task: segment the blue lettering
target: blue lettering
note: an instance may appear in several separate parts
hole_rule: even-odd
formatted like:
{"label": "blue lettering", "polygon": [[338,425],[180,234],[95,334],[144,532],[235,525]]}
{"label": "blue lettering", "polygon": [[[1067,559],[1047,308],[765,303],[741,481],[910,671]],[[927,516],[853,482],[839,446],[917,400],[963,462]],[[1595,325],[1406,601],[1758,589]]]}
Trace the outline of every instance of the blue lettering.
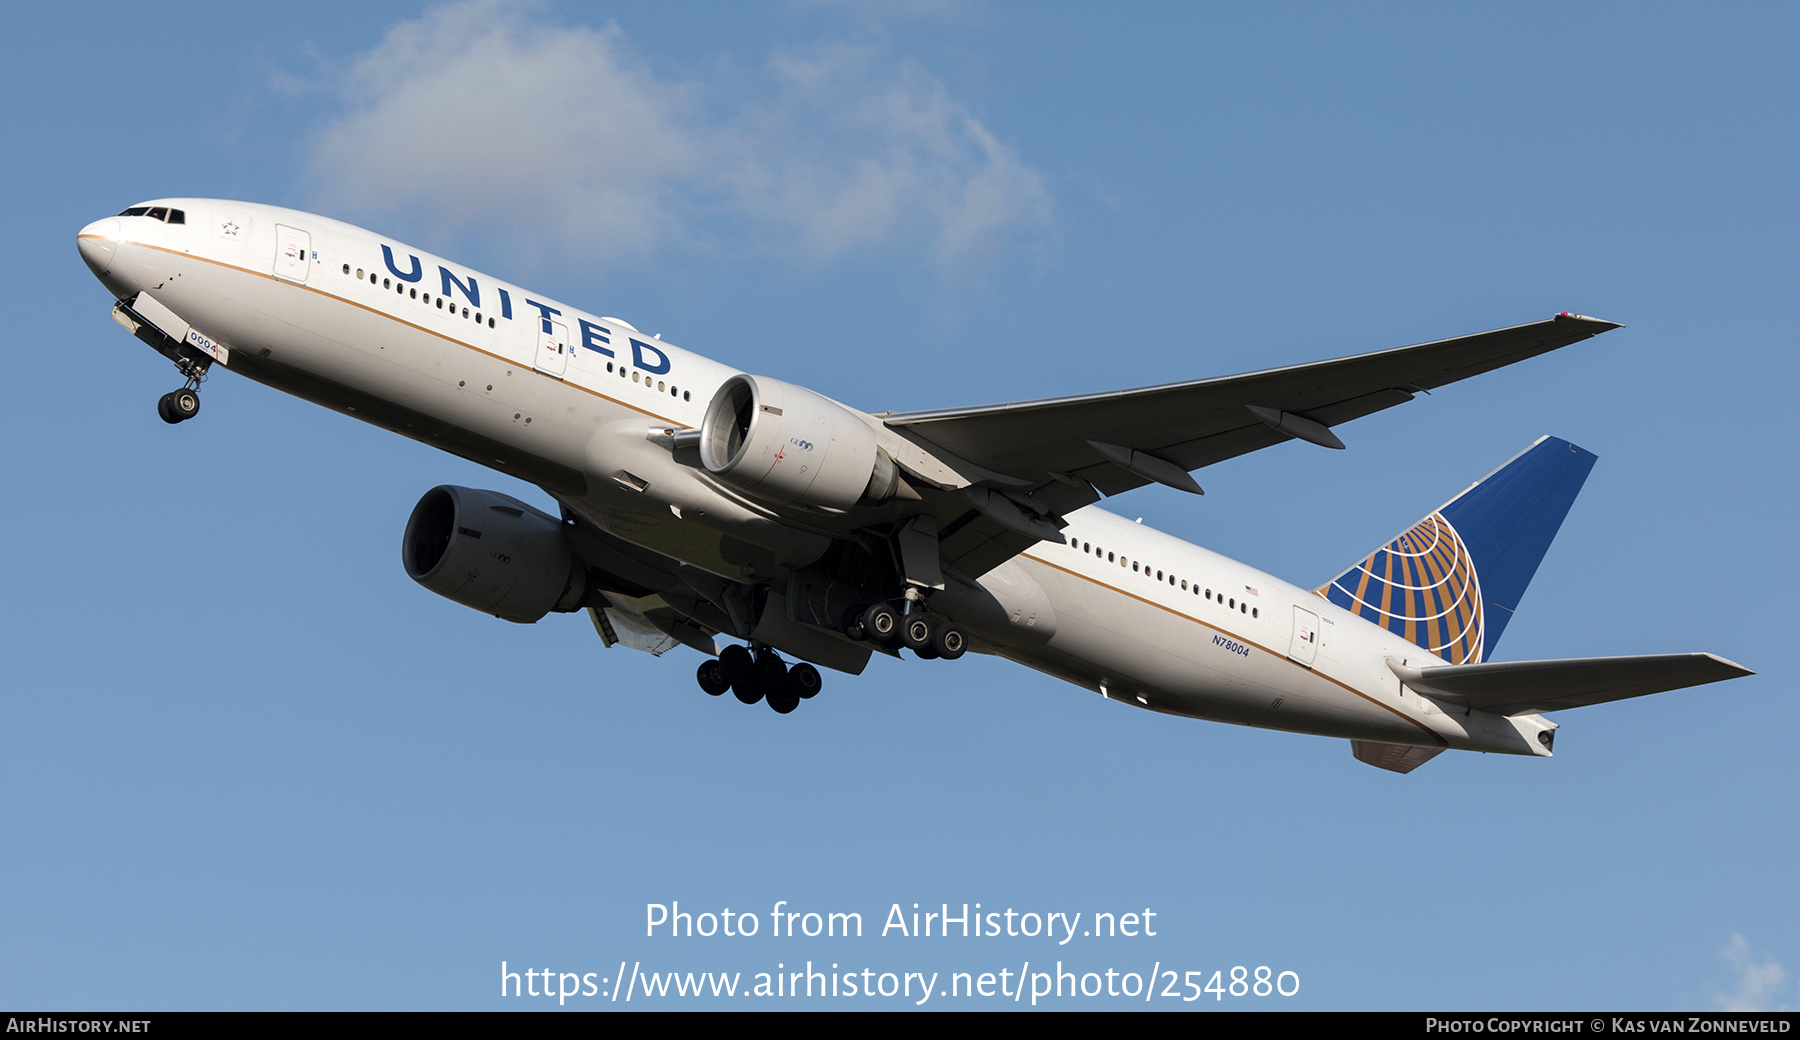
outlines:
{"label": "blue lettering", "polygon": [[500,288],[498,291],[500,296],[501,304],[501,317],[507,319],[512,319],[512,312],[510,296],[506,289]]}
{"label": "blue lettering", "polygon": [[[658,347],[631,337],[634,363],[638,368],[653,374],[664,374],[670,370],[670,363],[668,358]],[[657,359],[655,365],[648,361],[645,356],[646,351],[655,355]]]}
{"label": "blue lettering", "polygon": [[526,303],[530,306],[537,308],[540,312],[544,321],[545,331],[549,331],[548,324],[549,320],[552,315],[561,315],[562,312],[558,309],[536,301],[531,300],[527,298]]}
{"label": "blue lettering", "polygon": [[480,307],[479,290],[476,278],[471,275],[466,285],[446,268],[440,266],[442,289],[441,295],[448,297],[452,296],[452,285],[459,289],[472,306]]}
{"label": "blue lettering", "polygon": [[419,282],[422,277],[422,265],[420,259],[415,255],[409,255],[411,262],[412,269],[410,274],[402,273],[396,265],[391,248],[385,243],[381,246],[387,268],[394,276],[406,282]]}
{"label": "blue lettering", "polygon": [[615,357],[614,353],[606,344],[611,343],[608,334],[609,330],[582,319],[577,319],[582,335],[582,346],[587,349],[593,350],[610,357]]}

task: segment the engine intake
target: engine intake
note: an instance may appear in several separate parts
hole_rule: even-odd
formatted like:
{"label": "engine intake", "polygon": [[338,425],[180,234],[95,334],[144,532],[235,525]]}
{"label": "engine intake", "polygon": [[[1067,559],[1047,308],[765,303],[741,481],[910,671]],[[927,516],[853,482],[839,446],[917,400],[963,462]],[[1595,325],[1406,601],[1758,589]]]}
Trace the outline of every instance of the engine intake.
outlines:
{"label": "engine intake", "polygon": [[854,411],[803,387],[766,377],[735,375],[722,385],[710,403],[700,429],[700,459],[709,473],[755,496],[832,512],[843,512],[860,503],[876,503],[894,496],[898,471],[877,445],[875,431]]}
{"label": "engine intake", "polygon": [[587,572],[576,559],[557,520],[524,503],[497,492],[445,485],[429,490],[414,508],[403,535],[403,564],[409,576],[429,590],[464,605],[510,621],[532,624],[551,611],[577,610],[586,591]]}

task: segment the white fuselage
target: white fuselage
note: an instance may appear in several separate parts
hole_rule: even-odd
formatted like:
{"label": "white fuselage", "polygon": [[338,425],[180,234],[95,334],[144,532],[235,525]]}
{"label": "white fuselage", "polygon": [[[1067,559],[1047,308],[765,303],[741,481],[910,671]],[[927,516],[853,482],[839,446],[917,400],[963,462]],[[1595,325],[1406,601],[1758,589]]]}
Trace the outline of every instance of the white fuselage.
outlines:
{"label": "white fuselage", "polygon": [[[257,204],[192,199],[157,202],[186,212],[180,226],[141,217],[107,218],[82,230],[81,250],[116,297],[145,292],[229,350],[226,368],[540,485],[587,519],[626,540],[710,573],[740,578],[724,539],[667,508],[647,510],[631,489],[587,478],[600,433],[619,424],[697,428],[714,391],[738,371],[636,330],[338,221]],[[1403,687],[1387,661],[1444,664],[1424,649],[1277,578],[1092,506],[1067,514],[1066,545],[1041,542],[979,579],[1009,616],[973,632],[1002,656],[1129,704],[1190,717],[1386,743],[1545,755],[1534,734],[1553,725],[1539,715],[1508,718],[1437,703]],[[785,552],[802,562],[818,535],[736,495],[712,512],[742,514],[734,531],[781,559]]]}

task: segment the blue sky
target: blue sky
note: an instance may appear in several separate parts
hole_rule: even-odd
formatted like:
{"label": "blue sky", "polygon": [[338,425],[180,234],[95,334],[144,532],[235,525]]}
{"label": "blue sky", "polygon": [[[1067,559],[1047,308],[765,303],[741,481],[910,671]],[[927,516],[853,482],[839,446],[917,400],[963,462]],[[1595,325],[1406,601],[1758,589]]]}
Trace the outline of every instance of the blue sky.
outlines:
{"label": "blue sky", "polygon": [[[1,46],[15,389],[0,416],[10,574],[1,597],[0,1004],[42,1008],[504,1008],[547,1004],[497,996],[499,969],[764,972],[809,961],[880,973],[1043,970],[1294,970],[1299,996],[1205,1000],[1191,1007],[1648,1009],[1800,1006],[1788,591],[1794,580],[1795,11],[1783,5],[1235,6],[485,4],[442,6],[316,3],[303,9],[51,7],[13,12]],[[503,477],[223,373],[196,423],[165,428],[153,402],[178,382],[168,365],[118,330],[72,239],[86,221],[163,194],[243,198],[333,214],[869,410],[983,403],[1223,374],[1416,342],[1579,311],[1628,327],[1344,427],[1342,454],[1295,442],[1203,471],[1204,500],[1146,488],[1111,507],[1302,584],[1321,582],[1545,432],[1572,439],[1601,458],[1496,654],[1505,659],[1712,650],[1760,672],[1733,683],[1565,713],[1554,761],[1450,753],[1403,777],[1355,763],[1345,743],[1133,712],[1002,661],[878,662],[786,717],[700,694],[686,649],[659,659],[602,647],[580,615],[515,627],[432,596],[404,577],[395,549],[412,503],[440,482],[548,499]],[[1048,912],[1156,911],[1156,938],[967,940],[874,935],[893,903]],[[756,938],[644,938],[645,905],[764,914]],[[768,935],[776,901],[796,910],[861,912],[871,934],[851,941]],[[740,1001],[743,1007],[901,1006],[869,1001]],[[1138,1006],[1101,997],[1052,1008]]]}

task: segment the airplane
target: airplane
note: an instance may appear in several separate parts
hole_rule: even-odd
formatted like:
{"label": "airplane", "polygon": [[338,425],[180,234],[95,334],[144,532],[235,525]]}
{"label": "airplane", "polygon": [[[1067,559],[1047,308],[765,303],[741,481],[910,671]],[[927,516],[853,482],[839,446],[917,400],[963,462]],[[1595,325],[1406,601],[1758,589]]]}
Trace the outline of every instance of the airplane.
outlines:
{"label": "airplane", "polygon": [[441,485],[424,493],[403,529],[402,566],[417,583],[458,603],[516,623],[585,611],[603,643],[660,654],[683,645],[704,655],[696,676],[704,692],[789,713],[822,690],[821,668],[859,675],[875,653],[952,661],[971,651],[1003,657],[1121,703],[1163,714],[1348,739],[1356,760],[1405,774],[1447,749],[1551,757],[1557,724],[1543,714],[1753,674],[1712,653],[1497,662],[1490,656],[1597,457],[1562,439],[1544,437],[1315,589],[1298,586],[1096,507],[1096,502],[1154,483],[1202,495],[1194,470],[1292,439],[1341,450],[1335,427],[1441,387],[1606,333],[1618,324],[1572,313],[1509,328],[1318,362],[1135,389],[975,407],[868,413],[791,382],[736,370],[634,328],[340,221],[270,205],[174,197],[141,203],[81,228],[76,244],[85,263],[114,298],[112,318],[172,362],[186,381],[156,405],[165,423],[191,421],[214,365],[536,485],[556,503],[552,512],[498,491]]}

